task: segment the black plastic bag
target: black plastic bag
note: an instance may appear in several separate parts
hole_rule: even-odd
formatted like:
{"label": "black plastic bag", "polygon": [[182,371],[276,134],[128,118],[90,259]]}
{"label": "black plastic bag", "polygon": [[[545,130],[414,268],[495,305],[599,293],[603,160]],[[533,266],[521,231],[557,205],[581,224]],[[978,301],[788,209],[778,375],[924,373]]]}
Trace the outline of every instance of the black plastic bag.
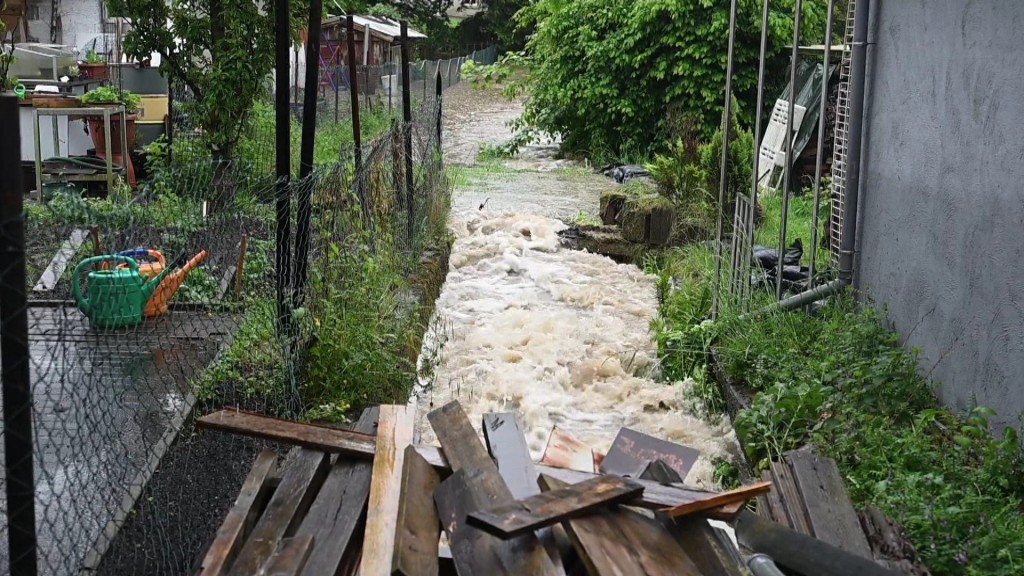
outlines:
{"label": "black plastic bag", "polygon": [[[761,268],[766,269],[776,269],[778,264],[778,250],[761,246],[753,246],[753,255],[754,263]],[[783,255],[783,266],[799,266],[803,253],[802,240],[797,237]]]}
{"label": "black plastic bag", "polygon": [[641,166],[633,165],[623,165],[619,166],[610,166],[602,169],[601,172],[604,175],[613,179],[620,184],[632,179],[650,176],[649,172]]}

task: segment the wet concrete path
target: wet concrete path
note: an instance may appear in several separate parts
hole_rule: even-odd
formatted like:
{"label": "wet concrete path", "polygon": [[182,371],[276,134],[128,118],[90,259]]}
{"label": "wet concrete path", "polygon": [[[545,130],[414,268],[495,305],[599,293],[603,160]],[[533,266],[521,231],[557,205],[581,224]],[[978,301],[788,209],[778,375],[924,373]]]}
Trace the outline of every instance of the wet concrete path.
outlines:
{"label": "wet concrete path", "polygon": [[[190,380],[206,367],[237,327],[234,318],[201,312],[176,311],[167,317],[150,319],[138,327],[115,330],[94,330],[76,307],[29,307],[29,336],[34,426],[37,534],[39,539],[39,574],[59,576],[77,574],[83,563],[111,535],[103,533],[113,519],[125,514],[191,407]],[[0,529],[0,566],[8,565],[6,523]],[[0,492],[0,510],[7,509],[4,495]]]}

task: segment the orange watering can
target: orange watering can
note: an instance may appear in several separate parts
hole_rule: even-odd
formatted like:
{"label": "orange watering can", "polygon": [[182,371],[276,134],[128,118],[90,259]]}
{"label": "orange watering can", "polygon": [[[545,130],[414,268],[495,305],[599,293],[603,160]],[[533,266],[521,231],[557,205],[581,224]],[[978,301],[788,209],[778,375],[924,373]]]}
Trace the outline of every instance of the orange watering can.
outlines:
{"label": "orange watering can", "polygon": [[[164,315],[169,312],[168,303],[178,291],[190,272],[198,266],[208,256],[205,250],[199,253],[178,269],[166,275],[153,293],[145,308],[145,317],[151,317]],[[178,260],[171,267],[177,267]]]}

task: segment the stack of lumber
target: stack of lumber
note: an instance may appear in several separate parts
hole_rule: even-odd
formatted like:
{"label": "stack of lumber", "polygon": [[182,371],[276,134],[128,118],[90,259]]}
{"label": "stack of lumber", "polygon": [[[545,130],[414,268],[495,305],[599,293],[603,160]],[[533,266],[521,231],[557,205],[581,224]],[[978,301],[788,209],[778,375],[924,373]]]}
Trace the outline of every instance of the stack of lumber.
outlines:
{"label": "stack of lumber", "polygon": [[513,414],[486,414],[482,422],[483,440],[457,401],[427,415],[442,447],[413,444],[415,412],[406,406],[382,406],[365,412],[352,430],[292,422],[229,409],[199,418],[200,427],[259,437],[297,446],[283,458],[268,450],[260,454],[202,562],[199,574],[333,575],[354,574],[565,575],[698,575],[741,574],[740,561],[730,540],[708,523],[707,517],[732,520],[748,500],[769,490],[767,481],[721,494],[683,486],[681,480],[696,458],[696,451],[624,429],[607,455],[597,453],[556,428],[540,463],[531,460],[520,424]]}

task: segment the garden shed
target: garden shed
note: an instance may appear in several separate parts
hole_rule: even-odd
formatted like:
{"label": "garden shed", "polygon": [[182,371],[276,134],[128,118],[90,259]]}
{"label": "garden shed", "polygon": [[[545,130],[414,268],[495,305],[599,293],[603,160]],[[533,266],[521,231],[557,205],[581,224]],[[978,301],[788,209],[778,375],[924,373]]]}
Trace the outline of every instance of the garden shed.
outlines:
{"label": "garden shed", "polygon": [[[390,50],[400,44],[400,22],[381,17],[354,15],[353,19],[355,34],[355,46],[357,53],[357,63],[363,65],[380,65],[391,62]],[[335,16],[325,20],[322,25],[322,35],[321,58],[323,62],[335,61],[341,63],[347,63],[347,44],[345,40],[346,16]],[[408,38],[414,42],[428,37],[424,34],[409,27]],[[364,41],[369,36],[369,42]]]}

